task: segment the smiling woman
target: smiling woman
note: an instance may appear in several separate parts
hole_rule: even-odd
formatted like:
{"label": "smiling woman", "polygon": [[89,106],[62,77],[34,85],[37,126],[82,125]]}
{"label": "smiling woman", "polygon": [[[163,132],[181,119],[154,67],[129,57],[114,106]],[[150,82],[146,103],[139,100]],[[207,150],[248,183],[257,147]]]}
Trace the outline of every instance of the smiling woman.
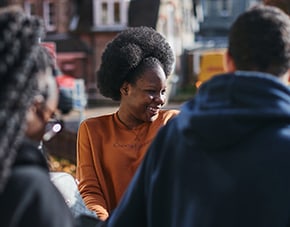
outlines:
{"label": "smiling woman", "polygon": [[133,176],[137,168],[142,161],[148,147],[154,138],[158,130],[172,118],[178,114],[177,110],[161,110],[166,101],[166,81],[172,70],[174,61],[173,52],[165,38],[153,29],[146,27],[134,27],[121,32],[112,42],[108,44],[102,56],[102,62],[97,75],[98,88],[103,95],[121,103],[115,113],[109,115],[90,118],[82,122],[79,128],[77,142],[77,167],[76,176],[79,183],[79,190],[88,208],[95,211],[100,219],[105,220],[117,205]]}

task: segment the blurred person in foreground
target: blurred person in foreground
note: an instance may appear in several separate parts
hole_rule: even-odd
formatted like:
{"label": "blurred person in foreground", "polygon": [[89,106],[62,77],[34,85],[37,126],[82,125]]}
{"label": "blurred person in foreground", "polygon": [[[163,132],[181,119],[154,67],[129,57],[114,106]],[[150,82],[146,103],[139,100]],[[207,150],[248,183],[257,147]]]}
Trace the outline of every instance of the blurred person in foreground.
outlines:
{"label": "blurred person in foreground", "polygon": [[262,5],[250,9],[239,16],[230,28],[229,43],[226,62],[228,73],[216,76],[202,85],[194,98],[183,105],[180,114],[161,129],[157,135],[118,206],[107,221],[106,226],[139,226],[159,226],[215,227],[252,226],[275,227],[290,226],[290,181],[289,177],[290,167],[290,91],[287,84],[290,73],[290,21],[287,15],[278,8]]}
{"label": "blurred person in foreground", "polygon": [[38,44],[38,38],[43,35],[43,25],[38,18],[25,15],[19,7],[0,8],[0,115],[0,188],[0,225],[7,227],[33,226],[62,227],[70,227],[74,225],[72,215],[62,196],[50,180],[49,171],[46,158],[38,147],[44,135],[47,122],[52,120],[57,107],[58,97],[58,89],[52,73],[52,60],[46,50]]}
{"label": "blurred person in foreground", "polygon": [[102,56],[102,62],[97,75],[98,86],[102,95],[119,102],[119,109],[114,113],[103,116],[90,118],[83,121],[78,129],[77,148],[77,169],[76,173],[80,192],[88,208],[94,211],[101,220],[105,220],[118,203],[144,156],[151,142],[160,128],[180,112],[176,110],[167,110],[161,109],[166,102],[166,91],[167,79],[173,70],[174,58],[172,50],[165,38],[153,29],[146,27],[134,27],[122,32],[108,44]]}
{"label": "blurred person in foreground", "polygon": [[263,0],[263,1],[265,5],[274,6],[279,8],[283,10],[286,14],[290,15],[290,1],[288,0]]}

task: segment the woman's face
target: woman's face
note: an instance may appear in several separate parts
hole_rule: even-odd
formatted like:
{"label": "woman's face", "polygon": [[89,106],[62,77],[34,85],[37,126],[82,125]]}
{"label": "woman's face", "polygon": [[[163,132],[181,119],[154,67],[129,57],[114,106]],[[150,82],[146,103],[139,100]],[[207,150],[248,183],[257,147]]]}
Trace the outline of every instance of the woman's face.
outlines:
{"label": "woman's face", "polygon": [[27,137],[33,140],[37,141],[41,141],[44,134],[47,123],[55,112],[57,108],[58,100],[58,90],[56,82],[54,77],[53,77],[51,68],[47,68],[46,72],[41,72],[37,75],[38,79],[39,88],[42,93],[46,93],[47,95],[46,99],[40,95],[35,98],[34,102],[31,107],[28,111],[27,116],[27,126],[26,133]]}
{"label": "woman's face", "polygon": [[166,100],[166,76],[161,66],[157,64],[152,68],[145,70],[142,74],[137,80],[134,84],[129,83],[125,83],[121,89],[121,95],[122,95],[120,108],[119,112],[126,121],[125,123],[134,126],[136,126],[144,122],[148,122],[153,121],[157,118],[159,110],[164,104]]}

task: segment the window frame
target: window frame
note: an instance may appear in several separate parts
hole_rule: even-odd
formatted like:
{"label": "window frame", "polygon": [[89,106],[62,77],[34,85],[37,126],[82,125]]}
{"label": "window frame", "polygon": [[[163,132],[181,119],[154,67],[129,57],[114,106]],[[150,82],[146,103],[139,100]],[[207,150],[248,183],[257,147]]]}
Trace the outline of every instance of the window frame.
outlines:
{"label": "window frame", "polygon": [[[57,11],[56,2],[53,0],[47,0],[43,1],[43,17],[45,26],[47,31],[52,32],[50,31],[55,31],[57,27]],[[53,13],[51,13],[51,8],[50,4],[53,4]]]}
{"label": "window frame", "polygon": [[25,13],[27,13],[29,15],[36,15],[36,1],[34,0],[35,1],[31,0],[26,0],[23,2],[23,6]]}
{"label": "window frame", "polygon": [[217,6],[219,14],[219,16],[224,17],[228,17],[232,16],[233,10],[233,0],[218,0],[217,2]]}
{"label": "window frame", "polygon": [[[127,27],[128,21],[127,14],[128,16],[128,9],[130,0],[94,0],[93,3],[93,24],[95,28],[100,28],[104,29],[109,28],[122,28]],[[116,19],[116,14],[120,16],[117,17],[120,19]],[[104,5],[106,5],[106,9],[104,9]],[[118,4],[118,7],[116,7],[116,4]],[[115,11],[118,10],[117,12]]]}

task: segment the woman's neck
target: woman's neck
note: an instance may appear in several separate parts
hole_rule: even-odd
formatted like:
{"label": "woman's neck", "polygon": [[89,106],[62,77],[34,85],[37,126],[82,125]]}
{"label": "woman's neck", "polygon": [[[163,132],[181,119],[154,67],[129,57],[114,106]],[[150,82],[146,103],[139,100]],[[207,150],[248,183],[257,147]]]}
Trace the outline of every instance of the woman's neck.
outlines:
{"label": "woman's neck", "polygon": [[128,114],[121,112],[123,111],[118,110],[117,113],[118,120],[125,126],[129,129],[132,129],[142,124],[144,122],[139,121],[132,117],[131,118]]}

